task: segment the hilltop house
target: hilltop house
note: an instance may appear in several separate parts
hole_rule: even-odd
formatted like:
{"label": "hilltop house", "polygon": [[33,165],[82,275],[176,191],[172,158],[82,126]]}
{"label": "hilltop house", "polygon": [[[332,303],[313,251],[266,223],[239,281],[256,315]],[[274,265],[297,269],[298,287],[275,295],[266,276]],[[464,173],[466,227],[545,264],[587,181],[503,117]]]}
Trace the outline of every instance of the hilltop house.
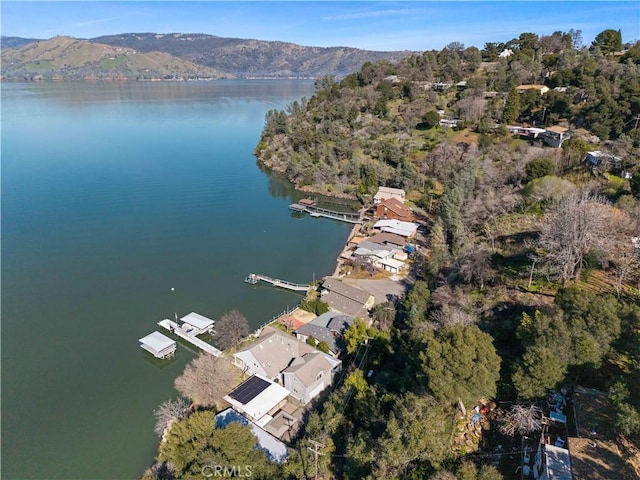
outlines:
{"label": "hilltop house", "polygon": [[561,147],[562,143],[566,140],[571,137],[571,133],[569,129],[564,127],[559,126],[555,125],[546,129],[543,135],[544,142],[548,145],[552,147],[557,148]]}
{"label": "hilltop house", "polygon": [[533,90],[537,91],[540,95],[544,95],[546,93],[550,90],[548,86],[537,84],[528,84],[524,85],[520,85],[515,88],[518,93],[522,93],[528,90]]}

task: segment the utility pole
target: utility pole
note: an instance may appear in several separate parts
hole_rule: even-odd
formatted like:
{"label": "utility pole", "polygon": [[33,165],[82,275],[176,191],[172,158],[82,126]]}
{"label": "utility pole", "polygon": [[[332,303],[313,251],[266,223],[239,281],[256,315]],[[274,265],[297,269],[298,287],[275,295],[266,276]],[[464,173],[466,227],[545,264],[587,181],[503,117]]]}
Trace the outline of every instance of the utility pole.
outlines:
{"label": "utility pole", "polygon": [[315,462],[315,475],[313,479],[318,480],[318,456],[320,455],[324,455],[324,453],[322,453],[318,452],[318,448],[324,448],[325,445],[321,444],[321,443],[314,440],[309,440],[309,442],[313,444],[314,448],[312,449],[311,447],[307,447],[309,450],[314,452]]}

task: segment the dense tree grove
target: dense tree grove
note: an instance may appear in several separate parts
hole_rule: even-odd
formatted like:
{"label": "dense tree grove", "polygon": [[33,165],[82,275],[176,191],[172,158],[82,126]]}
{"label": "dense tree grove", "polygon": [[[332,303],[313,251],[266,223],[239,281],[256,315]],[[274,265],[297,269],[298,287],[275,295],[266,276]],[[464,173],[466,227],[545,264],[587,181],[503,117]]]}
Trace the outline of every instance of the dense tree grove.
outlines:
{"label": "dense tree grove", "polygon": [[[482,51],[453,42],[439,52],[431,51],[412,56],[395,65],[385,61],[364,64],[361,70],[340,80],[333,77],[318,79],[314,97],[291,104],[285,112],[271,111],[267,114],[264,131],[255,153],[263,163],[286,174],[295,184],[337,194],[352,195],[369,192],[372,177],[382,184],[416,190],[429,180],[428,163],[443,161],[438,146],[450,139],[438,126],[441,116],[459,119],[459,125],[485,136],[481,146],[487,147],[504,125],[525,123],[537,126],[548,126],[560,123],[578,129],[586,129],[602,141],[617,140],[637,145],[640,138],[637,119],[640,114],[640,55],[634,54],[640,47],[635,45],[624,55],[613,55],[622,48],[619,30],[605,30],[597,36],[590,49],[583,47],[580,31],[556,32],[547,36],[525,33],[507,43],[487,43]],[[519,92],[515,88],[522,84],[545,84],[550,90],[542,96],[535,88]],[[510,56],[498,57],[505,51],[513,52]]]}
{"label": "dense tree grove", "polygon": [[[277,478],[312,478],[315,474],[314,442],[319,442],[318,468],[322,478],[363,479],[495,480],[513,477],[514,464],[506,456],[490,457],[497,444],[520,448],[520,436],[538,431],[548,389],[582,386],[609,392],[612,429],[640,448],[640,135],[636,129],[640,112],[640,55],[636,44],[621,56],[616,31],[599,34],[591,48],[582,46],[581,31],[572,30],[543,36],[527,32],[507,43],[489,43],[481,50],[452,41],[444,50],[424,52],[399,63],[366,63],[360,71],[339,80],[332,77],[317,79],[314,97],[291,104],[285,112],[269,111],[256,155],[262,163],[284,173],[300,187],[337,195],[358,196],[367,203],[380,185],[405,188],[408,202],[427,230],[416,239],[417,250],[411,259],[410,286],[403,298],[374,307],[371,326],[358,319],[345,334],[344,369],[326,399],[310,414]],[[218,433],[209,426],[200,442],[177,429],[177,440],[161,449],[160,465],[182,471],[217,452]],[[522,139],[509,134],[506,123],[543,126],[563,124],[575,133],[558,148],[545,146],[540,139]],[[493,400],[507,406],[498,409],[487,432],[469,436],[464,411]],[[518,94],[516,85],[543,84],[551,89],[543,95],[531,90]],[[443,111],[445,118],[459,120],[454,130],[435,125]],[[587,151],[603,151],[600,162],[586,162]],[[319,313],[325,306],[308,301],[307,309]],[[178,454],[184,443],[189,455]]]}

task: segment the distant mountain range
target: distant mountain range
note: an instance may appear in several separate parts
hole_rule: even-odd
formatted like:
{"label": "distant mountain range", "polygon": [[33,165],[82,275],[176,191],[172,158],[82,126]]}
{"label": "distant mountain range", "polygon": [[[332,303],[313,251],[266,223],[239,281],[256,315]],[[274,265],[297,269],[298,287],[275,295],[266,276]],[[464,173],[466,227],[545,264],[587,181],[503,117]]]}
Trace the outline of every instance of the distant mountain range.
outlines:
{"label": "distant mountain range", "polygon": [[283,42],[228,38],[202,34],[176,34],[130,33],[86,39],[78,39],[60,36],[47,40],[28,39],[17,37],[1,37],[2,78],[64,78],[68,79],[99,78],[153,79],[160,78],[222,78],[255,77],[280,78],[315,78],[325,75],[334,75],[340,77],[359,70],[363,63],[381,60],[398,61],[413,52],[378,52],[346,47],[309,47]]}

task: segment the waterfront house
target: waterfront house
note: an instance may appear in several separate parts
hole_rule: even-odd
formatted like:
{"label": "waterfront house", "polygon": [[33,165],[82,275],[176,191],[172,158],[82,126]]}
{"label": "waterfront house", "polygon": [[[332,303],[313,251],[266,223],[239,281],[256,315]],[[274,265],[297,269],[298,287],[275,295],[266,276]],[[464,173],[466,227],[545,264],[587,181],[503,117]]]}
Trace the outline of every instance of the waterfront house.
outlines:
{"label": "waterfront house", "polygon": [[242,383],[228,394],[223,397],[226,402],[230,404],[233,408],[257,423],[261,428],[272,419],[274,414],[284,406],[286,399],[289,395],[289,391],[280,385],[264,377],[257,375],[253,375]]}
{"label": "waterfront house", "polygon": [[336,278],[330,277],[326,277],[323,282],[321,293],[321,300],[329,305],[332,310],[354,317],[359,317],[365,319],[369,316],[368,310],[373,307],[375,300],[374,296],[354,286],[349,285]]}
{"label": "waterfront house", "polygon": [[571,137],[571,133],[569,129],[564,127],[559,126],[555,125],[546,129],[543,135],[544,142],[548,145],[552,147],[557,148],[561,147],[562,143],[566,140]]}
{"label": "waterfront house", "polygon": [[354,318],[348,315],[342,314],[335,312],[329,311],[317,317],[310,322],[299,327],[295,332],[296,336],[300,341],[305,342],[311,337],[320,342],[326,342],[332,355],[337,356],[344,348],[343,336],[345,331],[353,324]]}
{"label": "waterfront house", "polygon": [[528,84],[526,85],[520,85],[516,87],[516,89],[518,93],[522,93],[528,90],[533,90],[537,91],[540,95],[544,95],[546,93],[550,90],[548,86],[537,84]]}
{"label": "waterfront house", "polygon": [[417,231],[419,225],[415,223],[409,222],[405,222],[398,220],[388,220],[384,219],[386,220],[381,220],[374,224],[373,228],[378,229],[382,232],[392,233],[407,238],[409,238],[415,235]]}
{"label": "waterfront house", "polygon": [[391,248],[389,249],[395,249],[402,250],[407,244],[406,238],[400,235],[395,234],[391,233],[382,232],[374,235],[368,238],[368,242],[375,243]]}
{"label": "waterfront house", "polygon": [[282,331],[267,325],[256,340],[246,348],[233,354],[234,364],[246,372],[264,377],[270,380],[281,382],[280,372],[286,368],[294,358],[316,351],[311,346],[299,341],[294,337]]}
{"label": "waterfront house", "polygon": [[387,199],[391,198],[395,198],[404,204],[406,193],[403,189],[392,188],[388,187],[380,186],[377,192],[374,197],[374,204],[376,205]]}
{"label": "waterfront house", "polygon": [[[321,375],[323,385],[327,386],[331,384],[334,372],[340,370],[341,363],[329,355],[324,353],[280,330],[266,325],[263,329],[259,338],[245,349],[234,354],[234,364],[246,372],[256,376],[281,385],[288,389],[285,379],[284,371],[293,372],[287,369],[294,365],[298,367],[315,358],[313,354],[318,354],[328,361],[313,360],[314,369],[321,364],[329,370]],[[310,399],[320,391],[316,387],[321,383],[315,383],[309,383],[304,391],[300,390],[301,386],[297,384],[298,392],[288,391],[301,402],[305,399]],[[311,366],[306,367],[302,369],[303,374]],[[293,380],[289,378],[289,386]],[[308,377],[304,376],[305,383]]]}
{"label": "waterfront house", "polygon": [[413,221],[413,215],[410,209],[401,201],[394,197],[385,199],[376,205],[375,217],[385,219],[394,219],[409,222]]}
{"label": "waterfront house", "polygon": [[290,393],[292,397],[296,398],[301,404],[306,404],[315,398],[319,393],[332,384],[335,374],[340,371],[341,361],[330,357],[320,351],[306,354],[293,360],[292,364],[285,369],[282,373],[285,387]]}

